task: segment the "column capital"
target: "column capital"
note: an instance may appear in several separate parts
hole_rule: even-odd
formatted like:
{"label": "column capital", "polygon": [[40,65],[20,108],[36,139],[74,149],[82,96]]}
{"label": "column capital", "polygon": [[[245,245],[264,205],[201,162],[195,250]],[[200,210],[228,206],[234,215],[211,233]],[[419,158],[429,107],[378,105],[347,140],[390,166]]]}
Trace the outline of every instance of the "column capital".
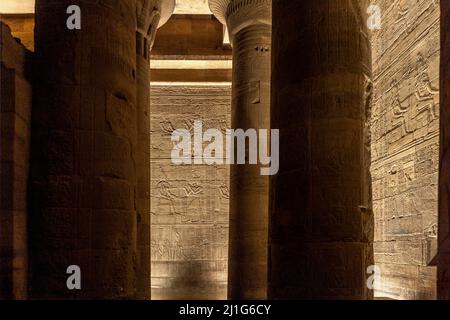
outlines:
{"label": "column capital", "polygon": [[209,0],[209,6],[211,11],[218,20],[229,28],[230,35],[230,39],[241,30],[251,25],[257,25],[259,24],[272,26],[272,0]]}
{"label": "column capital", "polygon": [[147,39],[150,47],[153,45],[154,39],[156,34],[156,30],[166,23],[170,17],[173,13],[175,8],[175,0],[138,0],[136,6],[137,28],[137,32]]}

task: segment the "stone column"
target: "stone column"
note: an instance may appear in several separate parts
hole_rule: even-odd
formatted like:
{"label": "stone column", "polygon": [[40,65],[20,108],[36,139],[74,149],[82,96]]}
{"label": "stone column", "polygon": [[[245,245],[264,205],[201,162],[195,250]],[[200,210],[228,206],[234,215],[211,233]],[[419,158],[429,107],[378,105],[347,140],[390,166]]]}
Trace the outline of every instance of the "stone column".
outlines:
{"label": "stone column", "polygon": [[440,110],[440,152],[439,193],[438,239],[438,254],[437,259],[438,270],[437,299],[446,300],[450,299],[450,111],[448,107],[450,100],[450,62],[448,58],[450,55],[450,3],[447,1],[440,1],[441,11],[441,34],[440,97],[440,105],[442,106]]}
{"label": "stone column", "polygon": [[[32,122],[32,167],[31,180],[32,194],[30,220],[31,234],[31,298],[131,298],[136,296],[137,242],[137,220],[135,196],[136,189],[137,143],[136,62],[136,0],[99,1],[85,0],[61,0],[57,1],[37,0],[35,39],[37,64]],[[68,7],[74,3],[81,8],[81,30],[69,30],[66,25]],[[68,290],[66,269],[73,264],[81,268],[81,290]]]}
{"label": "stone column", "polygon": [[151,295],[150,289],[151,267],[151,260],[150,231],[151,227],[150,214],[150,109],[150,52],[156,36],[157,29],[165,23],[169,19],[175,8],[175,0],[137,0],[137,7],[136,53],[136,78],[137,132],[138,132],[136,165],[137,169],[137,186],[136,199],[138,244],[138,266],[137,273],[138,297],[144,299],[149,299]]}
{"label": "stone column", "polygon": [[372,295],[366,286],[366,267],[372,264],[373,219],[371,207],[370,152],[370,138],[369,129],[371,94],[371,60],[364,1],[350,0],[328,0],[314,1],[278,0],[273,3],[273,27],[272,96],[271,119],[272,128],[280,128],[280,169],[278,175],[271,178],[270,202],[269,269],[269,299],[309,298],[336,299],[363,299]]}
{"label": "stone column", "polygon": [[[232,109],[231,120],[233,129],[270,129],[270,94],[271,0],[209,0],[210,9],[219,20],[228,27],[233,50]],[[228,282],[228,296],[232,299],[265,299],[267,295],[267,248],[268,226],[268,177],[261,175],[259,165],[246,165],[231,165],[230,196],[230,214]]]}

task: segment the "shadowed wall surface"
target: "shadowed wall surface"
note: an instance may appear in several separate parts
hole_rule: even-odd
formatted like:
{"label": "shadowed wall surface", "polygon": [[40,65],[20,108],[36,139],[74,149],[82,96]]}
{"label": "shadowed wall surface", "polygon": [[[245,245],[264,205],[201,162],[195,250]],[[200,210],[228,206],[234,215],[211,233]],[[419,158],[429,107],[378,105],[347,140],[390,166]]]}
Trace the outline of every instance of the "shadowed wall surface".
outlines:
{"label": "shadowed wall surface", "polygon": [[29,74],[32,58],[31,53],[22,46],[12,37],[10,28],[0,21],[0,196],[0,299],[27,299],[28,258],[27,251],[28,247],[27,220],[27,186],[29,166],[30,124],[32,97],[31,79]]}

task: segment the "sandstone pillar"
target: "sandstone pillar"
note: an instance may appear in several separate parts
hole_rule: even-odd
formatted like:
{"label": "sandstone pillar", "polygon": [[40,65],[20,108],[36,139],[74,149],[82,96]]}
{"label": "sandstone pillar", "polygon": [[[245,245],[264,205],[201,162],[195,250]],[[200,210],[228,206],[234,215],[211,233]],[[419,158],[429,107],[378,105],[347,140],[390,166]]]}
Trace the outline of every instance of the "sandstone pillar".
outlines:
{"label": "sandstone pillar", "polygon": [[150,219],[150,120],[150,52],[153,45],[158,27],[162,26],[167,21],[174,10],[175,6],[175,0],[137,0],[137,7],[136,55],[136,85],[137,129],[138,134],[136,163],[137,171],[137,186],[136,199],[138,244],[138,268],[137,270],[138,276],[137,280],[138,298],[149,299],[151,294],[150,292],[151,262],[150,230],[151,226]]}
{"label": "sandstone pillar", "polygon": [[369,169],[370,161],[370,137],[368,128],[370,113],[371,82],[370,47],[366,26],[365,14],[367,7],[362,1],[350,0],[328,0],[314,1],[278,0],[273,3],[273,24],[272,97],[271,118],[272,128],[280,128],[280,169],[278,175],[271,178],[270,202],[269,269],[269,299],[307,298],[340,299],[364,299],[371,295],[366,285],[366,267],[372,264],[372,233],[373,225]]}
{"label": "sandstone pillar", "polygon": [[[136,189],[137,127],[136,78],[136,0],[99,1],[83,0],[61,0],[57,1],[37,0],[35,37],[37,65],[32,123],[32,172],[31,179],[32,195],[30,219],[31,233],[31,298],[130,298],[136,296],[137,240],[137,221],[135,195]],[[81,7],[81,30],[69,30],[66,25],[68,7],[75,4]],[[81,290],[68,290],[66,269],[73,264],[81,268]]]}
{"label": "sandstone pillar", "polygon": [[[232,108],[231,115],[232,129],[270,129],[270,63],[271,31],[271,0],[209,0],[210,9],[219,20],[228,27],[233,50]],[[268,176],[261,176],[259,165],[231,165],[230,196],[230,213],[228,283],[228,294],[230,299],[264,299],[267,295],[267,248],[268,226]]]}
{"label": "sandstone pillar", "polygon": [[441,11],[441,26],[440,30],[441,34],[440,99],[440,105],[442,106],[440,110],[440,149],[439,188],[439,205],[438,228],[438,272],[437,295],[438,299],[446,300],[450,299],[450,111],[448,107],[450,100],[450,63],[449,59],[450,55],[450,33],[448,28],[450,27],[450,3],[447,1],[440,1]]}

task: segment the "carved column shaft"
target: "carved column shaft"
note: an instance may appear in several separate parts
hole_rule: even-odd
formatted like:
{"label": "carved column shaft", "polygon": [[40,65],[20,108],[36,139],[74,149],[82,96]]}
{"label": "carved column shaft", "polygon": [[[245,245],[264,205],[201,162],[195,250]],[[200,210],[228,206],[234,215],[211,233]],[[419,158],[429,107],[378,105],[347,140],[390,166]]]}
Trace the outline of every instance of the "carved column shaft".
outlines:
{"label": "carved column shaft", "polygon": [[150,72],[150,53],[156,36],[157,28],[167,21],[174,9],[175,4],[174,0],[137,0],[137,7],[136,53],[136,84],[137,128],[138,137],[137,144],[137,156],[136,160],[137,174],[137,181],[136,204],[138,222],[137,225],[138,264],[137,275],[138,297],[144,299],[149,299],[151,295],[151,239],[150,235],[151,227],[150,202],[150,186],[151,182],[150,169]]}
{"label": "carved column shaft", "polygon": [[137,279],[138,289],[138,293],[143,299],[151,298],[150,287],[151,264],[150,233],[151,224],[150,213],[150,107],[149,103],[150,95],[150,72],[149,47],[148,40],[141,33],[137,32],[137,48],[136,61],[137,115],[138,113],[137,123],[138,139],[136,164],[138,173],[137,178],[137,186],[136,205],[138,221],[138,260],[138,274],[141,276]]}
{"label": "carved column shaft", "polygon": [[305,1],[291,0],[277,0],[273,6],[273,27],[272,104],[271,118],[272,128],[280,128],[280,169],[278,175],[271,178],[270,207],[270,226],[269,299],[312,298],[335,299],[343,298],[362,299],[372,295],[366,285],[366,267],[372,264],[373,217],[371,212],[370,177],[370,141],[369,128],[371,84],[370,49],[364,12],[367,8],[361,1],[343,0]]}
{"label": "carved column shaft", "polygon": [[[138,133],[136,167],[138,172],[137,179],[137,186],[136,205],[138,222],[137,226],[138,238],[138,274],[141,276],[137,279],[138,291],[138,296],[143,299],[149,299],[151,296],[151,253],[150,240],[151,221],[150,212],[150,95],[150,37],[157,31],[152,25],[154,16],[160,13],[151,6],[148,1],[138,1],[136,41],[136,78],[137,118],[137,129]],[[152,32],[147,31],[151,28]]]}
{"label": "carved column shaft", "polygon": [[[210,8],[222,22],[226,21],[230,34],[233,50],[232,111],[231,119],[232,129],[270,129],[270,94],[271,0],[232,0],[230,1],[210,1]],[[267,248],[268,226],[268,177],[261,175],[259,165],[246,165],[231,165],[230,196],[230,210],[228,294],[230,299],[265,299],[267,295]]]}
{"label": "carved column shaft", "polygon": [[[130,298],[136,295],[137,222],[135,201],[136,179],[137,122],[136,103],[136,2],[132,0],[98,1],[84,0],[75,1],[81,8],[81,30],[70,30],[66,27],[67,9],[74,2],[67,0],[52,1],[36,0],[36,27],[35,31],[37,68],[32,123],[32,166],[31,179],[32,195],[30,219],[31,233],[31,297],[36,298]],[[66,269],[71,265],[78,265],[81,270],[81,290],[68,290]]]}

